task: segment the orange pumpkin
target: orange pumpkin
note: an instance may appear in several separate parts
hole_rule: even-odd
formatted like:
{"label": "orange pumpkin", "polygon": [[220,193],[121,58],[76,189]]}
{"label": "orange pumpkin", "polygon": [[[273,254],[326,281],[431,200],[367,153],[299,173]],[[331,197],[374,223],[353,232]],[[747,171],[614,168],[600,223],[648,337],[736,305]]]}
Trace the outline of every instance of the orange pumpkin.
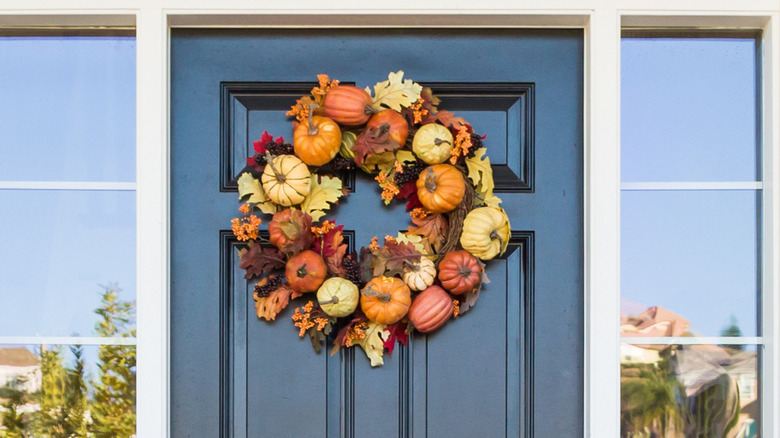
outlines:
{"label": "orange pumpkin", "polygon": [[303,120],[294,131],[294,149],[295,153],[305,164],[313,166],[320,166],[325,164],[332,160],[338,152],[341,144],[341,130],[336,122],[326,117],[320,116],[313,116],[311,110],[308,119]]}
{"label": "orange pumpkin", "polygon": [[439,272],[438,277],[443,287],[453,294],[457,295],[474,291],[479,287],[484,269],[477,259],[465,250],[461,250],[446,254],[439,264]]}
{"label": "orange pumpkin", "polygon": [[387,139],[395,141],[402,146],[404,145],[408,136],[408,124],[405,118],[399,113],[392,109],[385,109],[373,115],[366,125],[366,132],[370,131],[374,131],[376,137],[379,137],[387,133]]}
{"label": "orange pumpkin", "polygon": [[449,164],[435,164],[424,169],[419,176],[417,181],[418,195],[419,200],[426,209],[436,213],[445,213],[453,210],[461,201],[465,192],[465,183],[463,175],[457,168]]}
{"label": "orange pumpkin", "polygon": [[408,312],[411,302],[411,295],[410,290],[400,278],[380,276],[374,278],[368,282],[361,292],[360,304],[362,310],[368,319],[374,322],[385,324],[393,324],[401,320]]}
{"label": "orange pumpkin", "polygon": [[322,108],[324,115],[340,124],[347,126],[357,126],[366,123],[375,111],[371,106],[372,102],[371,96],[364,90],[358,87],[345,85],[339,85],[329,90],[325,97]]}
{"label": "orange pumpkin", "polygon": [[310,230],[312,219],[305,213],[300,210],[289,208],[278,212],[273,215],[273,219],[268,224],[269,239],[271,243],[278,248],[284,250],[288,245],[292,245],[297,240],[303,240],[303,246],[308,247],[311,242]]}
{"label": "orange pumpkin", "polygon": [[418,295],[414,300],[409,310],[408,315],[409,319],[419,332],[426,333],[433,331],[440,327],[450,319],[453,315],[454,305],[452,300],[445,290],[437,286],[430,286]]}
{"label": "orange pumpkin", "polygon": [[314,292],[319,288],[325,279],[327,272],[327,268],[325,263],[321,256],[315,252],[310,250],[304,250],[287,261],[285,269],[286,278],[289,286],[294,290],[298,292]]}

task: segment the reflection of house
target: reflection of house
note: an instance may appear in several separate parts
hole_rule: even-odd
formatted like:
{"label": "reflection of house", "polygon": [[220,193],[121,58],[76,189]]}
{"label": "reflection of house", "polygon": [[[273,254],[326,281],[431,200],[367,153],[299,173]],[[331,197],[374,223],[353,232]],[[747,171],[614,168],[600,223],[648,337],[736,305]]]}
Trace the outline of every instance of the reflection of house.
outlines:
{"label": "reflection of house", "polygon": [[29,393],[37,391],[41,386],[40,360],[35,354],[24,348],[0,348],[0,386],[10,385],[15,386],[15,389]]}
{"label": "reflection of house", "polygon": [[681,336],[685,334],[690,325],[689,321],[679,315],[664,308],[655,306],[657,307],[650,307],[640,314],[629,316],[621,313],[621,320],[620,337],[633,337],[642,336],[646,337]]}

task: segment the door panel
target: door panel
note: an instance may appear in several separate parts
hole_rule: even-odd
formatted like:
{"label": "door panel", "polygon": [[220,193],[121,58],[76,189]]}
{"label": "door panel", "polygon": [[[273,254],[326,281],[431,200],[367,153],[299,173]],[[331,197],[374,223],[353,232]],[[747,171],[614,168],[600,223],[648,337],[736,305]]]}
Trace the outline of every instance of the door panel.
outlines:
{"label": "door panel", "polygon": [[[279,437],[293,436],[364,437],[580,436],[582,428],[582,31],[496,30],[175,30],[172,39],[172,436]],[[238,206],[233,178],[263,131],[291,139],[291,126],[284,114],[299,96],[309,93],[317,72],[362,86],[374,84],[400,68],[413,80],[432,87],[442,101],[441,107],[466,117],[485,140],[494,169],[497,191],[512,222],[513,234],[509,254],[488,264],[489,283],[474,309],[430,336],[414,335],[408,347],[398,346],[382,367],[372,369],[361,350],[347,349],[334,356],[314,353],[307,339],[298,339],[287,310],[272,324],[256,320],[250,286],[244,281],[228,225]],[[363,174],[342,175],[353,192],[328,214],[350,230],[346,240],[355,247],[366,245],[373,235],[395,234],[409,219],[401,204],[384,208],[374,181]]]}

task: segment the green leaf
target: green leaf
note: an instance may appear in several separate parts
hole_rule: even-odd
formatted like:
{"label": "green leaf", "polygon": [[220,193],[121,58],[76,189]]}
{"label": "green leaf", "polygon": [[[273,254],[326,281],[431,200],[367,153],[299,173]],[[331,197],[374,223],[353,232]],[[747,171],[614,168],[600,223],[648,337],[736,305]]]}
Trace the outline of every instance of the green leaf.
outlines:
{"label": "green leaf", "polygon": [[377,110],[381,110],[384,107],[393,109],[400,112],[403,107],[408,107],[418,99],[422,90],[422,86],[414,82],[410,79],[403,80],[404,71],[393,72],[389,73],[387,81],[377,83],[374,87],[374,97],[372,107]]}
{"label": "green leaf", "polygon": [[359,340],[353,343],[361,346],[370,360],[372,367],[383,365],[384,340],[382,336],[387,325],[369,321],[364,332],[366,334],[365,338]]}
{"label": "green leaf", "polygon": [[330,204],[336,203],[343,194],[342,187],[342,182],[339,178],[312,174],[311,179],[311,190],[301,204],[301,209],[310,215],[315,222],[325,215],[325,212],[330,209]]}
{"label": "green leaf", "polygon": [[491,165],[489,157],[485,155],[487,149],[483,147],[477,150],[473,157],[466,159],[466,163],[468,170],[468,176],[476,188],[476,196],[475,203],[477,206],[486,205],[497,207],[501,203],[501,199],[494,195],[493,191],[495,187]]}
{"label": "green leaf", "polygon": [[277,212],[277,205],[268,200],[260,181],[247,172],[245,172],[237,179],[239,199],[254,206],[266,214],[273,214]]}

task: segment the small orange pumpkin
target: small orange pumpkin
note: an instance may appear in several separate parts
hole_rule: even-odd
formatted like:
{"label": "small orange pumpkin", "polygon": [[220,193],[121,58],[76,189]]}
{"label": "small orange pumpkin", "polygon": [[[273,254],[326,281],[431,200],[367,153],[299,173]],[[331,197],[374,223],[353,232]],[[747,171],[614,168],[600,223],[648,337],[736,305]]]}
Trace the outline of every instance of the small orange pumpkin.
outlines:
{"label": "small orange pumpkin", "polygon": [[376,137],[383,135],[386,131],[388,140],[393,140],[402,146],[404,145],[408,136],[408,124],[405,118],[399,113],[392,109],[385,109],[373,115],[366,125],[366,132],[374,130]]}
{"label": "small orange pumpkin", "polygon": [[439,264],[439,272],[438,277],[443,287],[453,294],[457,295],[474,291],[480,284],[484,268],[474,256],[464,250],[460,250],[446,254]]}
{"label": "small orange pumpkin", "polygon": [[292,289],[298,292],[313,292],[317,290],[324,281],[327,273],[327,267],[321,256],[312,250],[304,250],[297,255],[289,259],[286,264],[285,273],[288,284]]}
{"label": "small orange pumpkin", "polygon": [[376,322],[382,324],[393,324],[401,320],[408,312],[411,302],[411,294],[410,290],[400,278],[380,276],[374,278],[368,282],[361,292],[360,304],[363,312],[370,321]]}
{"label": "small orange pumpkin", "polygon": [[418,195],[419,200],[426,209],[436,213],[445,213],[453,210],[461,201],[465,192],[465,182],[462,173],[455,167],[449,164],[436,164],[426,168],[421,172],[417,181]]}
{"label": "small orange pumpkin", "polygon": [[375,111],[371,106],[372,102],[372,98],[365,90],[358,87],[345,85],[339,85],[329,90],[325,97],[322,108],[324,115],[340,124],[347,126],[357,126],[366,123]]}
{"label": "small orange pumpkin", "polygon": [[320,116],[314,116],[312,110],[310,110],[308,119],[303,120],[294,131],[294,149],[295,153],[305,164],[313,166],[320,166],[325,164],[332,160],[338,152],[341,145],[341,130],[336,122],[326,117]]}
{"label": "small orange pumpkin", "polygon": [[450,319],[453,315],[454,305],[452,300],[445,290],[437,286],[430,286],[418,295],[414,300],[409,310],[408,315],[409,319],[418,331],[425,333],[431,332],[440,327]]}
{"label": "small orange pumpkin", "polygon": [[303,240],[302,244],[305,248],[311,245],[311,236],[310,229],[312,221],[310,216],[300,210],[288,208],[274,214],[272,219],[268,224],[269,239],[272,244],[283,251],[297,240]]}

